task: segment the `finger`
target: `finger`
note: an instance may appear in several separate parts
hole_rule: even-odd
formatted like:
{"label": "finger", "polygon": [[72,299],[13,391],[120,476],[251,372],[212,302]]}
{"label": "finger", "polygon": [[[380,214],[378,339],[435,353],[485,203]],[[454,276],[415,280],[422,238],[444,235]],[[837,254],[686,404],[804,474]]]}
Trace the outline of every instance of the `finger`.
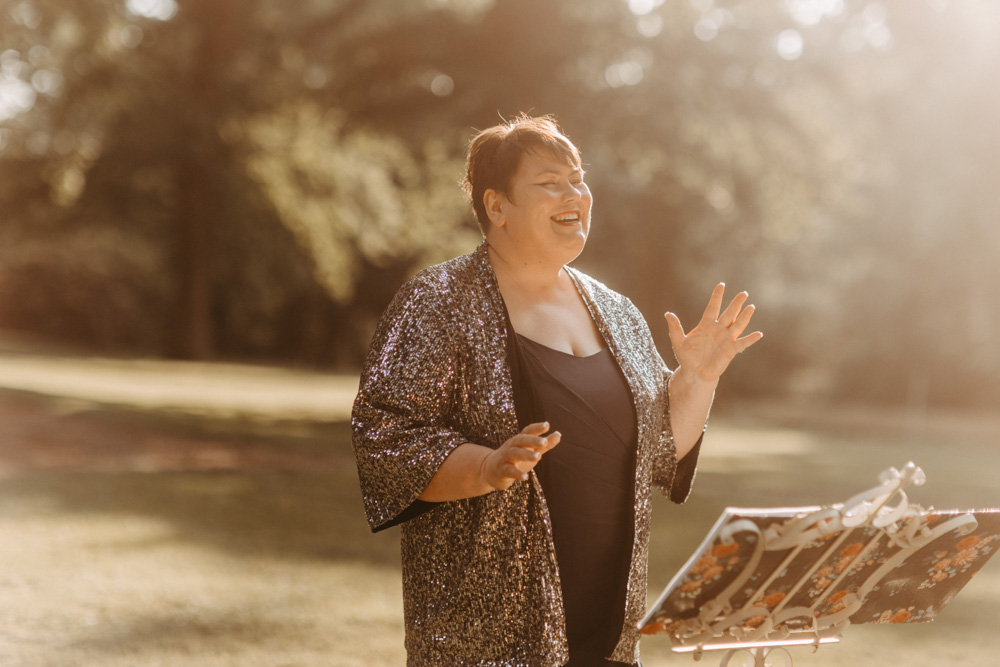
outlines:
{"label": "finger", "polygon": [[556,431],[545,437],[546,443],[546,447],[543,453],[547,452],[556,446],[561,442],[561,432]]}
{"label": "finger", "polygon": [[730,304],[717,320],[726,326],[731,326],[735,321],[743,305],[748,298],[748,293],[745,290],[734,297]]}
{"label": "finger", "polygon": [[522,460],[518,457],[522,454],[533,458],[533,453],[526,450],[506,449],[502,448],[493,453],[499,456],[492,461],[488,460],[486,476],[491,487],[504,489],[509,488],[516,480],[525,481],[528,477],[527,472],[532,470],[537,462],[537,459],[530,458]]}
{"label": "finger", "polygon": [[536,435],[540,436],[548,431],[550,427],[549,423],[546,421],[544,422],[538,422],[529,424],[523,428],[520,432],[522,434]]}
{"label": "finger", "polygon": [[[504,451],[503,457],[505,462],[514,465],[525,462],[536,463],[541,457],[543,452],[523,447],[511,447]],[[524,469],[521,465],[518,469]]]}
{"label": "finger", "polygon": [[673,312],[668,312],[663,315],[667,323],[669,339],[672,347],[676,349],[683,342],[686,337],[683,327],[678,317]]}
{"label": "finger", "polygon": [[562,435],[557,432],[544,439],[544,444],[538,445],[514,445],[505,449],[505,460],[521,462],[527,461],[532,463],[536,462],[546,453],[559,444]]}
{"label": "finger", "polygon": [[744,309],[736,318],[730,327],[733,337],[739,337],[747,327],[755,310],[755,306],[751,304]]}
{"label": "finger", "polygon": [[[518,462],[510,457],[511,453],[504,448],[500,448],[489,455],[483,463],[483,476],[492,487],[504,489],[508,488],[517,480],[524,478],[523,472],[518,465]],[[533,467],[533,463],[529,465],[522,464],[525,468],[525,472]]]}
{"label": "finger", "polygon": [[511,438],[508,442],[510,448],[523,449],[533,451],[546,452],[559,443],[562,435],[558,432],[554,432],[544,437],[534,435],[522,434],[517,435]]}
{"label": "finger", "polygon": [[740,353],[763,338],[763,332],[758,331],[741,338],[738,338],[735,342],[737,345]]}
{"label": "finger", "polygon": [[707,306],[703,314],[703,320],[707,319],[713,321],[718,320],[721,309],[722,301],[725,289],[725,283],[719,283],[714,289],[710,298]]}
{"label": "finger", "polygon": [[528,479],[528,472],[520,470],[513,464],[505,464],[499,468],[500,481],[499,486],[504,489],[509,488],[516,480],[525,481]]}

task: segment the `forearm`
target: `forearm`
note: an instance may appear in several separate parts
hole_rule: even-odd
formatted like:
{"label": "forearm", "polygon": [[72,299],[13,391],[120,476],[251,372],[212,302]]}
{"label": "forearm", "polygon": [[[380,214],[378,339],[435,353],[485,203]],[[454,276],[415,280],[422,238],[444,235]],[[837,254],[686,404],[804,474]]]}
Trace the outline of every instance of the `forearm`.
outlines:
{"label": "forearm", "polygon": [[692,450],[702,434],[712,405],[718,380],[706,381],[698,377],[696,373],[687,371],[682,365],[671,375],[668,386],[671,424],[678,461]]}
{"label": "forearm", "polygon": [[484,446],[471,443],[464,443],[456,448],[445,459],[426,488],[419,496],[420,500],[431,502],[440,502],[456,500],[484,495],[494,490],[485,480],[483,469],[486,459],[494,450]]}

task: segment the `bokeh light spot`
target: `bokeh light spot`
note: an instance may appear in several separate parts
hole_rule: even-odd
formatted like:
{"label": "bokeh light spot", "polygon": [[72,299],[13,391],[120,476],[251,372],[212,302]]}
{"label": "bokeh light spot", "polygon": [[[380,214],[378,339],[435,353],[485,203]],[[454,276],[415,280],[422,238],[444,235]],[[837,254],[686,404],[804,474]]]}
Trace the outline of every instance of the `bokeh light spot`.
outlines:
{"label": "bokeh light spot", "polygon": [[614,88],[636,85],[643,79],[644,71],[641,64],[633,60],[629,60],[608,66],[605,71],[605,77],[607,84]]}
{"label": "bokeh light spot", "polygon": [[870,27],[867,32],[867,41],[874,49],[883,50],[890,48],[893,41],[892,34],[888,27],[882,24],[878,24]]}
{"label": "bokeh light spot", "polygon": [[50,143],[50,138],[49,134],[43,131],[37,131],[30,134],[25,141],[25,146],[29,152],[35,155],[43,155],[48,151]]}
{"label": "bokeh light spot", "polygon": [[322,89],[326,85],[328,78],[326,73],[322,67],[314,65],[315,66],[308,67],[303,76],[303,81],[306,86],[311,89],[316,90]]}
{"label": "bokeh light spot", "polygon": [[434,95],[442,97],[450,95],[454,89],[454,80],[448,75],[443,73],[439,73],[430,81],[430,90]]}
{"label": "bokeh light spot", "polygon": [[35,72],[31,78],[31,86],[39,93],[50,95],[56,95],[62,84],[62,77],[59,73],[49,70],[43,69]]}
{"label": "bokeh light spot", "polygon": [[[9,60],[4,62],[0,72],[0,120],[11,118],[32,108],[36,99],[36,91],[31,85],[17,77],[13,72],[20,71],[20,67],[8,66]],[[12,53],[8,50],[4,55]]]}
{"label": "bokeh light spot", "polygon": [[786,29],[779,34],[777,39],[776,46],[778,54],[782,59],[790,61],[798,59],[802,55],[804,47],[804,41],[802,36],[797,30],[791,29]]}
{"label": "bokeh light spot", "polygon": [[664,25],[662,17],[657,14],[651,14],[637,18],[636,24],[639,34],[647,38],[654,38],[662,32]]}
{"label": "bokeh light spot", "polygon": [[178,7],[175,0],[127,0],[126,4],[128,9],[132,14],[146,18],[150,18],[165,21],[172,19],[177,13]]}
{"label": "bokeh light spot", "polygon": [[123,27],[119,30],[118,39],[122,46],[126,48],[135,48],[142,42],[143,36],[143,31],[138,25],[128,25]]}
{"label": "bokeh light spot", "polygon": [[716,184],[709,191],[707,198],[712,206],[721,212],[730,211],[733,207],[734,203],[732,195],[729,190],[721,185]]}
{"label": "bokeh light spot", "polygon": [[21,2],[11,10],[10,15],[15,22],[30,29],[35,29],[41,24],[41,13],[31,2]]}
{"label": "bokeh light spot", "polygon": [[802,26],[813,26],[818,24],[824,17],[840,15],[844,9],[844,0],[786,0],[786,4],[793,19]]}
{"label": "bokeh light spot", "polygon": [[37,44],[28,49],[28,62],[35,66],[41,66],[50,55],[50,50],[46,45]]}
{"label": "bokeh light spot", "polygon": [[628,0],[628,7],[633,14],[637,16],[643,16],[647,15],[659,6],[663,4],[664,0]]}
{"label": "bokeh light spot", "polygon": [[711,41],[717,36],[719,31],[718,26],[715,22],[705,17],[699,19],[694,26],[694,32],[697,38],[703,41]]}

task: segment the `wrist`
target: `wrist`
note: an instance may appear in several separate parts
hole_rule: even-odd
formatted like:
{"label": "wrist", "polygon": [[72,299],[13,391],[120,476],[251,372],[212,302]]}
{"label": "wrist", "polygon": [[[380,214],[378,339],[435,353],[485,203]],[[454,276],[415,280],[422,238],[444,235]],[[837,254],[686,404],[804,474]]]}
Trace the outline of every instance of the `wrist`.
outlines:
{"label": "wrist", "polygon": [[701,377],[697,372],[681,365],[673,373],[670,379],[672,385],[675,383],[694,390],[709,390],[714,392],[719,382],[719,377],[707,379]]}
{"label": "wrist", "polygon": [[487,449],[480,462],[479,467],[478,485],[482,491],[486,493],[500,488],[493,483],[490,471],[491,457],[495,454],[496,450],[485,448],[483,449]]}

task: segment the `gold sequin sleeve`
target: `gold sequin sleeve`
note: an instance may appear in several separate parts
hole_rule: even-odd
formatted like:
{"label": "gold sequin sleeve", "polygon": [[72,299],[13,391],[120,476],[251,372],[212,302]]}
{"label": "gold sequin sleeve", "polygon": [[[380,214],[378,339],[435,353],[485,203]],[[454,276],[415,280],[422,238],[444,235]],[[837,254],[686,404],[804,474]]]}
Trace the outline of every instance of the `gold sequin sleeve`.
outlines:
{"label": "gold sequin sleeve", "polygon": [[[693,486],[697,463],[700,453],[702,437],[681,461],[676,460],[676,449],[673,445],[673,434],[671,426],[668,384],[673,373],[664,361],[653,343],[652,336],[645,321],[635,308],[634,313],[638,320],[637,325],[646,329],[642,334],[650,346],[649,356],[660,370],[663,377],[662,393],[665,406],[659,448],[657,454],[653,457],[651,485],[663,495],[678,504],[685,502],[689,496]],[[669,443],[671,447],[664,447],[662,443]]]}
{"label": "gold sequin sleeve", "polygon": [[402,288],[385,313],[373,339],[353,411],[354,447],[368,521],[373,529],[384,527],[413,504],[448,455],[468,439],[450,427],[446,420],[454,402],[457,357],[446,324],[450,307],[448,294],[432,281],[421,275]]}

